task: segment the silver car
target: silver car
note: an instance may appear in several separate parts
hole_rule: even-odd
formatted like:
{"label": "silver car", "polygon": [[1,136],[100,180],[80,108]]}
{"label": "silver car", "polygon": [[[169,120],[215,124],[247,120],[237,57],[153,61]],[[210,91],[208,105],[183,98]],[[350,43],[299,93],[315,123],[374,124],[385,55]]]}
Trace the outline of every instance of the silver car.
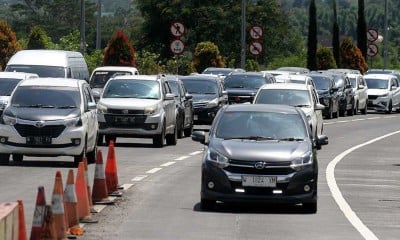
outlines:
{"label": "silver car", "polygon": [[102,144],[104,136],[108,146],[111,140],[115,142],[117,137],[128,137],[153,138],[153,145],[157,147],[163,147],[166,138],[167,145],[177,145],[177,114],[174,96],[169,85],[165,80],[163,76],[149,75],[126,75],[112,78],[108,81],[105,87],[97,106],[98,110],[99,132],[98,144]]}

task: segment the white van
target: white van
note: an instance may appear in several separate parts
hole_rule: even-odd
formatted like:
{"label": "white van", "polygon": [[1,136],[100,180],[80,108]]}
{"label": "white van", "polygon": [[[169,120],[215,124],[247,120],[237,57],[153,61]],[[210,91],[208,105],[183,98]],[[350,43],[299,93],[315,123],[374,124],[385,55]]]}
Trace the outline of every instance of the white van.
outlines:
{"label": "white van", "polygon": [[94,69],[90,77],[89,82],[94,98],[98,101],[105,85],[110,78],[121,75],[139,75],[139,74],[138,70],[134,67],[126,66],[101,66],[103,67],[98,67]]}
{"label": "white van", "polygon": [[71,78],[84,80],[88,81],[89,77],[89,71],[85,60],[82,54],[78,52],[59,50],[22,50],[14,54],[8,62],[5,71],[8,72],[22,72],[35,73],[41,77]]}

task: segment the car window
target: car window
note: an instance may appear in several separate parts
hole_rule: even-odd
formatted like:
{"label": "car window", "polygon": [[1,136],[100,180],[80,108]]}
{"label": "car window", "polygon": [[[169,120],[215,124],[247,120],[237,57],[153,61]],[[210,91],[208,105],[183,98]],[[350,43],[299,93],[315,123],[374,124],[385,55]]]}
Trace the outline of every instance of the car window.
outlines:
{"label": "car window", "polygon": [[388,89],[388,80],[383,79],[379,79],[367,78],[369,79],[365,79],[368,87],[370,89]]}
{"label": "car window", "polygon": [[257,98],[254,103],[269,104],[280,104],[296,106],[305,105],[311,105],[311,100],[310,95],[308,90],[281,89],[262,89],[258,94]]}
{"label": "car window", "polygon": [[328,90],[330,87],[330,79],[326,77],[322,76],[313,76],[312,78],[314,82],[316,89],[321,90]]}
{"label": "car window", "polygon": [[56,77],[65,78],[66,75],[65,71],[67,71],[62,67],[54,66],[50,66],[30,65],[10,65],[6,68],[8,72],[19,72],[34,73],[36,74],[40,77]]}
{"label": "car window", "polygon": [[261,76],[240,75],[231,75],[227,77],[224,79],[225,88],[237,88],[252,89],[256,89],[260,88],[263,84],[267,83],[267,79],[265,77]]}
{"label": "car window", "polygon": [[159,82],[155,80],[154,81],[150,80],[135,80],[131,79],[125,80],[117,79],[119,80],[112,80],[106,87],[103,94],[102,98],[132,98],[155,99],[160,99],[161,94],[160,91]]}
{"label": "car window", "polygon": [[193,80],[184,80],[184,83],[186,88],[190,94],[212,94],[214,95],[218,93],[218,87],[216,81],[211,81]]}
{"label": "car window", "polygon": [[17,85],[21,80],[21,79],[3,78],[1,79],[0,80],[0,96],[10,96],[12,92]]}
{"label": "car window", "polygon": [[91,79],[90,80],[90,84],[91,88],[103,88],[107,82],[110,78],[122,75],[132,75],[132,73],[128,71],[97,71],[95,72],[94,72]]}

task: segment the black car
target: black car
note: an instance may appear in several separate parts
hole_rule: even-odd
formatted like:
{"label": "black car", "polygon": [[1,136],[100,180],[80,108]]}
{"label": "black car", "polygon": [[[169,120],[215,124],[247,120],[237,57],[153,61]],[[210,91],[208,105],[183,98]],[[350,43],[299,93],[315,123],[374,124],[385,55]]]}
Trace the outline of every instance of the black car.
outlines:
{"label": "black car", "polygon": [[243,103],[248,102],[252,103],[257,92],[260,87],[265,84],[275,83],[275,79],[273,75],[268,73],[254,72],[247,72],[241,73],[237,72],[229,75],[225,78],[224,83],[225,90],[227,91],[229,104],[238,103]]}
{"label": "black car", "polygon": [[324,105],[325,109],[323,110],[323,114],[326,119],[330,119],[334,117],[338,117],[339,107],[339,99],[337,91],[339,89],[336,87],[334,79],[332,75],[319,73],[311,73],[306,75],[310,76],[313,80],[314,84],[318,94],[320,103]]}
{"label": "black car", "polygon": [[327,73],[332,75],[335,81],[335,86],[337,87],[338,91],[337,91],[339,98],[339,115],[342,116],[348,115],[351,116],[354,114],[355,104],[354,97],[353,88],[349,79],[346,74],[342,73],[335,73],[329,72]]}
{"label": "black car", "polygon": [[301,203],[306,210],[313,213],[317,212],[317,190],[318,174],[317,147],[328,143],[328,138],[323,135],[314,138],[309,127],[307,118],[300,108],[284,105],[262,104],[236,104],[223,107],[212,124],[207,142],[204,131],[193,131],[192,139],[205,145],[202,164],[201,183],[201,208],[206,209],[214,208],[216,201],[229,202],[252,202],[267,203],[272,202],[297,204]]}
{"label": "black car", "polygon": [[195,124],[211,124],[219,109],[223,106],[227,104],[227,94],[223,87],[222,81],[216,76],[211,75],[195,74],[197,75],[184,76],[180,78],[188,92],[193,96],[193,102],[194,114],[193,118]]}
{"label": "black car", "polygon": [[182,138],[183,136],[188,137],[191,135],[193,128],[193,104],[192,95],[188,93],[183,83],[178,76],[172,76],[166,75],[166,80],[175,96],[176,104],[179,112],[177,121],[178,131],[178,138]]}

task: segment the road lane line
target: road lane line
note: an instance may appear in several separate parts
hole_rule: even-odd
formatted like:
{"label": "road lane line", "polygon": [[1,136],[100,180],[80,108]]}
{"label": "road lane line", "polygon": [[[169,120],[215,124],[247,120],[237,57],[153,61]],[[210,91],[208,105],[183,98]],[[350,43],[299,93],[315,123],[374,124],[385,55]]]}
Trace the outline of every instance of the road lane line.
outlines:
{"label": "road lane line", "polygon": [[134,178],[130,180],[132,181],[140,181],[147,177],[149,175],[139,175]]}
{"label": "road lane line", "polygon": [[168,162],[160,165],[160,166],[165,167],[175,164],[177,162],[170,161],[172,162]]}
{"label": "road lane line", "polygon": [[203,152],[204,151],[196,151],[189,154],[191,156],[197,155]]}
{"label": "road lane line", "polygon": [[163,168],[154,168],[146,172],[147,173],[152,174],[157,172],[161,170]]}
{"label": "road lane line", "polygon": [[179,157],[173,160],[177,161],[181,161],[185,159],[189,158],[189,156],[183,156]]}
{"label": "road lane line", "polygon": [[122,188],[123,190],[127,190],[131,188],[134,184],[123,184],[119,187]]}
{"label": "road lane line", "polygon": [[365,146],[393,135],[400,133],[400,131],[396,131],[391,133],[390,133],[358,145],[351,148],[336,156],[328,165],[326,169],[326,176],[327,182],[333,197],[341,210],[344,214],[348,220],[365,239],[372,240],[376,240],[378,239],[375,235],[361,220],[351,208],[350,206],[344,198],[336,182],[334,173],[336,165],[347,155],[357,149]]}

